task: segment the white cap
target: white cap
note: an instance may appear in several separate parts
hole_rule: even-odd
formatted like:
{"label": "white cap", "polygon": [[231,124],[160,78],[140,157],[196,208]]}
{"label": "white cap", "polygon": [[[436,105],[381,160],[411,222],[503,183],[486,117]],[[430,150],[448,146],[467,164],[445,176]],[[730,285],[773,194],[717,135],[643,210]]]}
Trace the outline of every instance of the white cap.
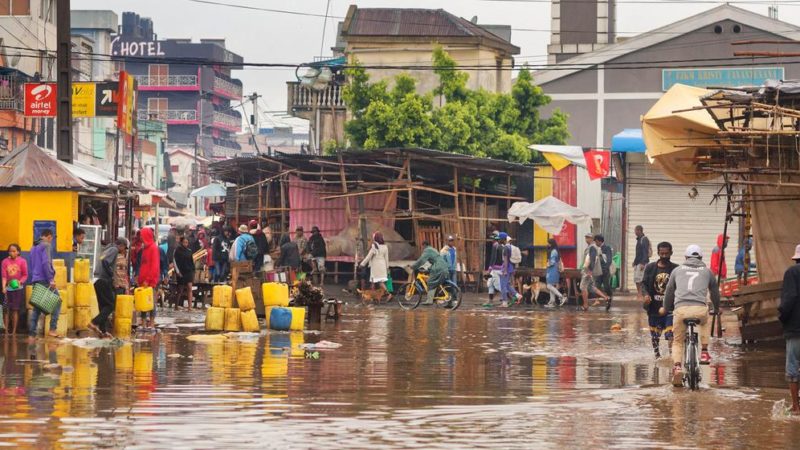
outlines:
{"label": "white cap", "polygon": [[703,254],[700,246],[695,244],[691,244],[686,248],[685,255],[687,257],[698,257],[702,258]]}
{"label": "white cap", "polygon": [[797,245],[796,247],[794,257],[793,255],[792,259],[796,260],[800,259],[800,245]]}

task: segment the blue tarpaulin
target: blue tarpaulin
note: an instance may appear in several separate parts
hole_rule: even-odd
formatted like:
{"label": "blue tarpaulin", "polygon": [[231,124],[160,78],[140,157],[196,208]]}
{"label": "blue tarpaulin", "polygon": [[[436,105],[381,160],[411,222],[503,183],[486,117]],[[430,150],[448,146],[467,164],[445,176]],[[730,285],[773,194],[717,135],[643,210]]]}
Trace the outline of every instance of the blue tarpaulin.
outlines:
{"label": "blue tarpaulin", "polygon": [[613,136],[612,140],[611,149],[612,152],[624,152],[643,153],[647,150],[642,135],[642,129],[624,129],[623,131]]}

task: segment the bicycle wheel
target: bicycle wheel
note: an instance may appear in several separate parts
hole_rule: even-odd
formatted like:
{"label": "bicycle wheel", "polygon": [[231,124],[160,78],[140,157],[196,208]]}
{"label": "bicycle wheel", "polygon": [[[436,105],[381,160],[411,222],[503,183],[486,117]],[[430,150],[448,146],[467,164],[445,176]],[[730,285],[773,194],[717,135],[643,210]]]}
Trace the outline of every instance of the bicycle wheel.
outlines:
{"label": "bicycle wheel", "polygon": [[462,299],[462,294],[459,287],[453,284],[448,283],[441,288],[447,293],[447,299],[437,303],[437,305],[442,307],[451,311],[456,309],[460,306]]}
{"label": "bicycle wheel", "polygon": [[686,374],[685,376],[689,387],[692,391],[699,389],[699,377],[700,379],[699,368],[697,358],[697,343],[690,341],[687,351],[687,359],[685,363],[686,370]]}
{"label": "bicycle wheel", "polygon": [[413,283],[408,283],[400,288],[395,296],[401,308],[405,310],[412,310],[418,307],[422,300],[422,296],[424,294],[416,283],[412,282]]}

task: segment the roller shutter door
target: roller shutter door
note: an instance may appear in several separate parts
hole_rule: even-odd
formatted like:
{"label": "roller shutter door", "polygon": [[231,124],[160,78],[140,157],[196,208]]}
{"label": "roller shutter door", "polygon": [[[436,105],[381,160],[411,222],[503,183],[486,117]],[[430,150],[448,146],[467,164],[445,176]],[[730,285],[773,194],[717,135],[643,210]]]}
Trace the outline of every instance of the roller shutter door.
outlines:
{"label": "roller shutter door", "polygon": [[[683,252],[689,244],[699,244],[703,250],[705,263],[709,265],[711,252],[716,243],[716,237],[723,232],[726,202],[723,198],[715,203],[710,203],[722,185],[719,180],[696,185],[698,195],[693,200],[688,195],[692,186],[678,184],[668,179],[656,168],[646,163],[630,163],[628,173],[628,197],[626,267],[626,280],[628,289],[635,291],[631,267],[635,254],[635,238],[634,229],[635,225],[642,225],[646,236],[650,239],[653,249],[653,261],[656,257],[656,247],[658,242],[665,241],[672,243],[674,252],[673,261],[679,263],[684,259]],[[734,276],[734,263],[738,248],[739,222],[736,218],[728,227],[729,241],[725,256],[729,277]]]}

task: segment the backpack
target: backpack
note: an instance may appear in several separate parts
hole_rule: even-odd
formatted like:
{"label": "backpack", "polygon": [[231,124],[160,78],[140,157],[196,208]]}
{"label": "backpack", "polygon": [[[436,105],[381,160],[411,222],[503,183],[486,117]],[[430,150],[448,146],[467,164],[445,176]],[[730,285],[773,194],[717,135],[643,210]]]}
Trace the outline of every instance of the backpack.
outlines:
{"label": "backpack", "polygon": [[518,264],[522,262],[522,257],[521,250],[516,246],[512,244],[509,244],[510,250],[510,254],[509,261],[514,264]]}
{"label": "backpack", "polygon": [[255,260],[256,256],[258,255],[259,251],[258,247],[253,238],[248,240],[246,240],[246,245],[244,251],[245,257],[249,260]]}

